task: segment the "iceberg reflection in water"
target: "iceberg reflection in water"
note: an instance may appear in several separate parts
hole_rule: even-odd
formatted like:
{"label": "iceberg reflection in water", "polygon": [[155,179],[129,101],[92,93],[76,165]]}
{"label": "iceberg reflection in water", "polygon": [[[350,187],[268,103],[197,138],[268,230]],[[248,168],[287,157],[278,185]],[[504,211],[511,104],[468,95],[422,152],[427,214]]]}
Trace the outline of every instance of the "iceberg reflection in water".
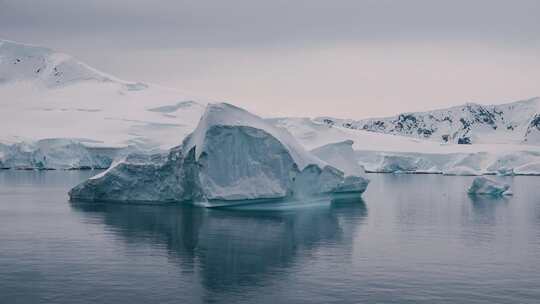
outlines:
{"label": "iceberg reflection in water", "polygon": [[210,293],[206,296],[223,298],[228,293],[240,292],[247,284],[251,286],[266,285],[282,277],[286,271],[293,269],[296,261],[312,254],[321,245],[337,245],[348,247],[350,252],[357,226],[366,218],[368,212],[365,204],[360,197],[342,196],[331,201],[327,198],[293,204],[287,203],[282,205],[273,203],[241,205],[230,208],[215,208],[209,209],[186,205],[151,206],[144,205],[79,203],[73,203],[72,208],[94,224],[98,221],[104,223],[108,229],[129,244],[140,243],[166,249],[170,259],[176,261],[180,271],[197,272],[205,289]]}

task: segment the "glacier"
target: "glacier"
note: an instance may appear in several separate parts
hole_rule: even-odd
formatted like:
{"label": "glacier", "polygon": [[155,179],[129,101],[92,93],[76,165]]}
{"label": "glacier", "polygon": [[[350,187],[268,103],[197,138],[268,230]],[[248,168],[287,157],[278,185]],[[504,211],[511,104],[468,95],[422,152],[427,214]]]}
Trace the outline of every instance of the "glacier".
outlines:
{"label": "glacier", "polygon": [[9,145],[0,143],[0,168],[5,169],[10,169],[29,170],[33,169],[40,170],[51,170],[62,169],[66,170],[77,169],[104,169],[108,168],[116,157],[126,152],[120,149],[108,148],[91,148],[84,145],[79,140],[69,139],[46,139],[33,142],[21,142]]}
{"label": "glacier", "polygon": [[364,166],[367,172],[378,173],[423,173],[470,176],[487,175],[540,175],[540,152],[532,151],[485,152],[465,153],[446,153],[442,154],[432,153],[417,153],[366,151],[355,151],[357,160],[359,164]]}
{"label": "glacier", "polygon": [[316,196],[349,193],[362,194],[366,189],[369,181],[362,176],[348,175],[308,152],[285,130],[274,126],[261,118],[242,109],[226,103],[218,103],[208,105],[196,129],[178,146],[166,153],[150,155],[132,154],[112,166],[107,171],[86,181],[72,189],[69,194],[71,200],[93,201],[152,202],[193,202],[208,206],[228,205],[243,201],[266,199],[304,198]]}
{"label": "glacier", "polygon": [[510,190],[510,185],[504,183],[498,182],[492,179],[483,176],[481,177],[477,177],[474,179],[472,184],[468,190],[469,195],[486,195],[495,196],[512,195],[512,192]]}
{"label": "glacier", "polygon": [[88,147],[113,148],[124,148],[128,146],[136,146],[146,150],[154,149],[167,150],[175,146],[188,134],[193,130],[201,116],[208,100],[197,95],[156,85],[122,80],[97,70],[89,66],[73,57],[48,48],[4,40],[0,40],[0,107],[2,111],[0,122],[0,143],[11,145],[26,142],[34,142],[47,139],[80,139],[81,143]]}

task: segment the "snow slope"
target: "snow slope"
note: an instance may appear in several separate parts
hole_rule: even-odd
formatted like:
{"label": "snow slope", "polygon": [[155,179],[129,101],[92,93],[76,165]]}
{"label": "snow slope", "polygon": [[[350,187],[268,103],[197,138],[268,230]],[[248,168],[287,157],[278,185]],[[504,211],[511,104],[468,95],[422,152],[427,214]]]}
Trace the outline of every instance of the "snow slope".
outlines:
{"label": "snow slope", "polygon": [[352,147],[354,142],[350,140],[345,140],[345,141],[324,145],[318,148],[311,150],[310,152],[322,160],[334,167],[342,171],[346,174],[351,175],[364,176],[365,170],[363,166],[359,165],[356,154]]}
{"label": "snow slope", "polygon": [[187,137],[181,146],[171,149],[168,155],[131,155],[104,173],[85,182],[70,191],[70,197],[74,200],[99,201],[148,201],[152,202],[185,201],[206,202],[206,206],[226,205],[240,201],[264,199],[277,199],[347,193],[363,193],[369,181],[359,176],[345,176],[343,172],[327,164],[305,150],[284,130],[276,128],[261,118],[229,104],[209,104],[195,131]]}
{"label": "snow slope", "polygon": [[302,171],[308,164],[314,164],[322,167],[326,164],[309,153],[283,128],[277,128],[272,124],[257,116],[247,111],[233,105],[225,103],[221,103],[208,106],[197,127],[193,133],[187,138],[184,149],[189,150],[194,147],[196,148],[196,157],[198,159],[209,143],[204,141],[210,128],[217,126],[247,126],[258,129],[263,130],[280,141],[291,155],[294,161]]}
{"label": "snow slope", "polygon": [[286,129],[305,147],[310,150],[328,144],[350,140],[354,141],[353,149],[359,151],[403,152],[430,153],[465,153],[488,152],[534,151],[540,151],[540,146],[526,143],[513,142],[507,143],[479,143],[467,145],[448,143],[442,143],[430,140],[368,131],[343,127],[337,124],[328,124],[317,119],[303,118],[272,118],[266,120],[278,127]]}
{"label": "snow slope", "polygon": [[462,143],[520,143],[524,142],[540,146],[540,139],[538,135],[540,131],[540,98],[536,98],[499,105],[483,105],[471,103],[446,109],[436,110],[427,112],[405,113],[393,117],[356,120],[349,120],[326,117],[317,118],[316,121],[331,125],[335,125],[351,129],[363,130],[381,133],[406,136],[416,138],[427,139],[439,142]]}
{"label": "snow slope", "polygon": [[21,141],[32,142],[43,139],[56,138],[72,139],[81,142],[86,146],[111,147],[122,147],[133,145],[143,148],[152,148],[167,149],[177,144],[195,127],[203,111],[206,100],[197,98],[174,89],[134,82],[124,81],[96,70],[66,54],[58,53],[50,49],[3,40],[0,40],[0,106],[1,110],[0,129],[0,142],[6,144],[20,143]]}
{"label": "snow slope", "polygon": [[[435,141],[348,128],[333,124],[322,122],[317,119],[301,118],[276,118],[267,120],[278,127],[287,129],[305,147],[314,151],[322,151],[341,146],[349,141],[353,142],[352,147],[355,151],[357,165],[361,165],[369,172],[400,173],[433,173],[454,175],[509,174],[540,175],[540,146],[523,143],[487,143],[466,145],[449,143],[440,143]],[[325,157],[332,157],[329,152],[324,152]],[[339,157],[336,149],[334,158]]]}

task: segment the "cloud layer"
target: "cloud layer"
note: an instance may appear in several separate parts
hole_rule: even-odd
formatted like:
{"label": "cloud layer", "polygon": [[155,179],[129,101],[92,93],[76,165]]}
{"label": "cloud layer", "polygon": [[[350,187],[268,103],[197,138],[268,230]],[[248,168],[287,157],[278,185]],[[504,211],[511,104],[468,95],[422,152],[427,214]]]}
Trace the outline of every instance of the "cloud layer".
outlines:
{"label": "cloud layer", "polygon": [[390,114],[396,111],[426,109],[474,100],[484,102],[497,102],[539,95],[540,65],[537,54],[540,49],[540,1],[534,0],[406,0],[280,0],[268,1],[246,0],[213,1],[207,0],[103,0],[83,1],[61,0],[0,0],[0,37],[50,46],[69,52],[108,72],[127,78],[190,88],[213,97],[222,97],[259,112],[298,115],[314,115],[321,114],[359,117]]}

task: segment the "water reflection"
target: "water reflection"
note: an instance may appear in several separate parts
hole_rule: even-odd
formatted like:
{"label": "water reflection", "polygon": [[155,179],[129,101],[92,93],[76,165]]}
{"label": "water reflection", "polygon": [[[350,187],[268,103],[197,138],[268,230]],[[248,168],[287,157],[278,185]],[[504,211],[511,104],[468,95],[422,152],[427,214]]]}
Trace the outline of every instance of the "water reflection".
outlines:
{"label": "water reflection", "polygon": [[484,224],[495,225],[497,216],[496,215],[497,209],[501,207],[506,207],[510,200],[508,197],[496,197],[485,195],[468,195],[471,201],[472,209],[476,222],[480,224]]}
{"label": "water reflection", "polygon": [[484,195],[474,195],[462,194],[464,203],[462,206],[462,226],[461,237],[464,243],[472,248],[484,248],[497,241],[497,236],[500,234],[499,229],[504,226],[498,227],[499,224],[503,224],[512,220],[511,216],[507,211],[511,197],[495,197]]}
{"label": "water reflection", "polygon": [[184,272],[199,272],[201,282],[210,294],[232,293],[248,286],[259,286],[276,277],[285,275],[290,268],[303,262],[303,257],[309,257],[310,253],[321,246],[333,246],[338,244],[350,252],[354,235],[368,214],[365,203],[360,199],[344,198],[304,208],[289,210],[235,210],[207,209],[188,206],[158,206],[72,203],[72,209],[81,214],[87,223],[105,224],[106,228],[129,243],[151,244],[157,247],[166,248],[169,258]]}

